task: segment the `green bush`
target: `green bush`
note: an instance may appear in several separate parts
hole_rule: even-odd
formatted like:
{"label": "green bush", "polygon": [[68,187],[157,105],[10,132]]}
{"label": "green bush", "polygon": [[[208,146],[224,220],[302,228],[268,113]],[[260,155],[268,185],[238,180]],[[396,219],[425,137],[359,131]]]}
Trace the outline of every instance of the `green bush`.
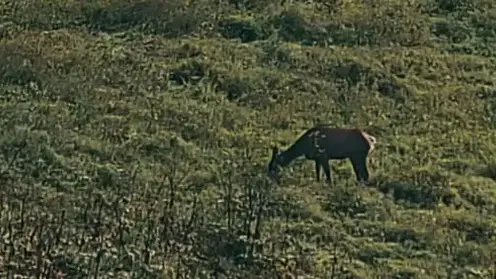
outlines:
{"label": "green bush", "polygon": [[[393,44],[397,45],[412,46],[426,43],[429,37],[429,22],[427,17],[421,12],[417,6],[389,0],[384,1],[365,3],[348,12],[343,12],[338,16],[337,25],[333,24],[327,27],[330,33],[331,41],[335,43],[350,45],[356,44],[387,45]],[[346,26],[344,29],[337,26]]]}
{"label": "green bush", "polygon": [[266,29],[268,27],[262,25],[255,20],[251,19],[225,18],[219,22],[220,33],[227,38],[239,38],[243,43],[247,43],[259,40],[263,40],[267,38],[269,34]]}
{"label": "green bush", "polygon": [[203,25],[210,20],[207,7],[201,2],[196,5],[184,7],[184,1],[174,0],[176,1],[145,0],[147,1],[110,1],[105,6],[101,6],[94,4],[83,4],[81,8],[85,19],[85,23],[89,28],[109,32],[121,31],[133,28],[156,34],[162,34],[166,36],[179,36],[199,32],[203,29]]}
{"label": "green bush", "polygon": [[437,36],[444,36],[451,42],[456,43],[460,43],[471,39],[473,35],[470,28],[464,24],[459,22],[455,20],[451,20],[447,21],[442,21],[436,22],[433,26],[432,32]]}

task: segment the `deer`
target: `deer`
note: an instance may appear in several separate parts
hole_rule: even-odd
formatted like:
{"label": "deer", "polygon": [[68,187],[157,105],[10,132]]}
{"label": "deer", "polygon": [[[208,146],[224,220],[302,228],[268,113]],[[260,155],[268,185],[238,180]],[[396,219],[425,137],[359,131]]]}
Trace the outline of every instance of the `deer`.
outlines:
{"label": "deer", "polygon": [[279,181],[278,175],[280,168],[287,166],[294,160],[302,156],[315,162],[315,172],[317,181],[320,181],[320,170],[323,169],[328,183],[334,184],[330,166],[328,160],[339,160],[350,159],[357,181],[363,185],[369,182],[369,172],[367,166],[367,157],[375,148],[377,141],[375,137],[358,128],[342,128],[332,127],[327,124],[317,124],[308,130],[302,135],[288,148],[282,151],[276,146],[272,146],[272,156],[268,166],[268,172],[270,177]]}

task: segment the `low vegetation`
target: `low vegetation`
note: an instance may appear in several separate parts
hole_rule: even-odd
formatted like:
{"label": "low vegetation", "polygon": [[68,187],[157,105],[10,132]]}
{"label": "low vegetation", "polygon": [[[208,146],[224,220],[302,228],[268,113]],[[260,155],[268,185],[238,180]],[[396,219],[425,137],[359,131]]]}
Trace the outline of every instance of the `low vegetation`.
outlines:
{"label": "low vegetation", "polygon": [[[376,0],[251,1],[243,0],[117,0],[67,1],[1,0],[0,9],[0,278],[19,278],[489,278],[496,275],[496,4],[489,0]],[[369,161],[372,182],[367,188],[357,185],[349,161],[332,161],[335,186],[315,181],[313,163],[301,159],[283,171],[280,185],[266,178],[272,143],[285,148],[314,123],[327,123],[341,127],[360,127],[377,138],[378,143]]]}

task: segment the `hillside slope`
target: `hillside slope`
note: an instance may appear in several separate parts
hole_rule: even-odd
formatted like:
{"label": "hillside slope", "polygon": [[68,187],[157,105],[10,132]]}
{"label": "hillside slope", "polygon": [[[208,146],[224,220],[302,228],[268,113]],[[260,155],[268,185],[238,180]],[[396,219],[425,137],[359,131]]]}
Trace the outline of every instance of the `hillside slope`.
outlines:
{"label": "hillside slope", "polygon": [[[496,192],[496,5],[490,0],[355,1],[246,1],[180,0],[0,1],[0,37],[0,150],[0,278],[16,274],[32,278],[65,274],[65,278],[488,278],[495,274]],[[370,158],[371,187],[358,187],[348,161],[332,161],[336,185],[315,182],[312,162],[300,160],[284,170],[281,185],[274,184],[265,176],[272,143],[285,148],[314,123],[363,128],[380,141]]]}

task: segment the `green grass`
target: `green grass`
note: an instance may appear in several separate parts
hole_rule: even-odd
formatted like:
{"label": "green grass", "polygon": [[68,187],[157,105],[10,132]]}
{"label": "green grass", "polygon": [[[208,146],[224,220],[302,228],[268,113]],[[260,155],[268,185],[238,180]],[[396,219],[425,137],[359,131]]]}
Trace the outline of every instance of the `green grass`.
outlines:
{"label": "green grass", "polygon": [[[0,277],[49,278],[60,271],[68,278],[488,278],[495,275],[496,241],[496,6],[489,0],[467,0],[375,1],[318,1],[309,4],[302,1],[276,1],[148,0],[40,1],[0,1],[0,150]],[[313,163],[299,159],[284,170],[281,184],[275,185],[265,176],[272,143],[286,147],[317,121],[341,127],[361,127],[376,137],[379,143],[369,159],[372,186],[358,187],[348,161],[332,161],[336,185],[315,182]]]}

